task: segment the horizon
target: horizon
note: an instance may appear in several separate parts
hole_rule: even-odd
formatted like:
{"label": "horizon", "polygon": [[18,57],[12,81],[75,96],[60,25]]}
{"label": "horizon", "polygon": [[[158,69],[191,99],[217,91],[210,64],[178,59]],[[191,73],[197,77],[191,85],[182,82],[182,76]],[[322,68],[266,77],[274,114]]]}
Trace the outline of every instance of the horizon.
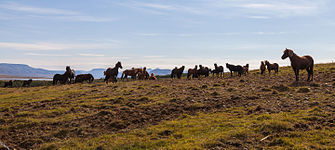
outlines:
{"label": "horizon", "polygon": [[280,60],[284,48],[291,48],[298,56],[311,55],[316,63],[333,62],[335,49],[333,42],[335,31],[334,7],[335,1],[327,0],[299,0],[295,1],[281,0],[224,0],[220,1],[208,0],[166,1],[161,0],[127,1],[88,0],[84,2],[80,1],[53,1],[31,0],[24,1],[12,0],[2,0],[0,4],[0,53],[0,63],[25,64],[35,68],[41,68],[49,70],[63,70],[65,66],[80,70],[90,70],[96,68],[104,68],[113,67],[117,61],[121,61],[124,68],[139,67],[170,69],[184,65],[187,68],[192,68],[196,65],[202,64],[213,69],[214,62],[225,67],[225,63],[243,65],[249,63],[251,69],[259,68],[260,61],[266,60],[277,63],[281,66],[290,65],[290,60]]}

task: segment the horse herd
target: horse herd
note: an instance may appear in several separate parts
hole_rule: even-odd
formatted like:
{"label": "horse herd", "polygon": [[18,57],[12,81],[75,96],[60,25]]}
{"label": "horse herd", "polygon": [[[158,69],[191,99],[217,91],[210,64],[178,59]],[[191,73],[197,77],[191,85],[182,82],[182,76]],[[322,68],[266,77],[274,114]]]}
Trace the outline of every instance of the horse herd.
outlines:
{"label": "horse herd", "polygon": [[[308,77],[307,81],[313,81],[313,71],[314,61],[312,57],[307,55],[301,57],[297,55],[290,49],[286,48],[283,53],[284,53],[281,58],[284,59],[289,58],[291,62],[291,65],[295,73],[296,81],[299,81],[299,70],[306,69],[308,73]],[[217,76],[218,77],[224,77],[224,66],[218,66],[215,62],[213,70],[208,68],[201,65],[197,65],[193,68],[188,69],[187,74],[187,79],[196,78],[200,78],[201,76],[208,77],[211,73],[213,77]],[[121,81],[129,76],[134,80],[137,78],[141,80],[149,79],[156,80],[153,72],[149,78],[149,74],[146,70],[146,67],[142,68],[134,68],[127,70],[123,71],[121,78]],[[107,83],[110,81],[113,82],[117,82],[116,78],[118,73],[118,69],[121,68],[122,70],[121,62],[118,62],[114,68],[109,68],[103,73],[106,77],[104,81]],[[230,72],[230,76],[233,77],[233,72],[237,72],[240,77],[243,74],[248,74],[249,70],[249,63],[244,66],[238,65],[233,65],[226,62],[226,68],[228,68]],[[268,60],[263,61],[265,62],[261,61],[261,67],[260,65],[261,74],[264,74],[266,69],[268,70],[269,74],[271,74],[271,69],[278,73],[279,65],[276,63],[271,64]],[[185,66],[179,67],[181,68],[176,67],[171,71],[170,78],[176,78],[180,79],[185,70]]]}
{"label": "horse herd", "polygon": [[[299,70],[306,69],[308,73],[308,77],[307,81],[313,81],[313,71],[314,61],[312,57],[307,55],[301,57],[294,53],[293,50],[286,48],[283,53],[284,53],[281,58],[284,59],[289,58],[291,62],[292,69],[294,70],[296,81],[299,81]],[[89,83],[93,82],[94,78],[92,74],[80,74],[75,77],[75,71],[68,66],[67,66],[64,74],[55,74],[53,78],[53,85],[56,85],[57,83],[66,84],[74,82],[75,83],[81,83],[85,81],[89,82]],[[187,74],[187,79],[196,78],[201,78],[201,76],[208,77],[211,73],[213,77],[224,77],[224,66],[218,66],[215,62],[213,70],[207,67],[200,65],[193,68],[188,69]],[[121,80],[128,79],[128,75],[134,80],[138,79],[141,80],[157,80],[156,76],[152,72],[150,76],[147,71],[145,66],[144,68],[134,68],[128,69],[123,71],[121,78]],[[108,68],[104,73],[105,77],[104,80],[107,84],[110,82],[114,83],[117,82],[117,76],[119,72],[119,69],[123,69],[122,68],[121,62],[117,62],[113,68]],[[238,77],[244,74],[248,74],[249,68],[249,63],[244,66],[238,65],[233,65],[226,62],[226,68],[228,68],[230,72],[230,76],[232,77],[234,72],[238,73]],[[261,74],[264,74],[266,69],[267,69],[270,75],[272,69],[277,73],[278,73],[279,66],[276,62],[272,64],[266,60],[261,62],[260,68]],[[181,68],[175,67],[171,72],[170,77],[180,79],[184,72],[185,66],[179,67]],[[23,86],[30,86],[32,79],[23,82]],[[5,87],[11,87],[14,82],[10,81],[5,83]]]}

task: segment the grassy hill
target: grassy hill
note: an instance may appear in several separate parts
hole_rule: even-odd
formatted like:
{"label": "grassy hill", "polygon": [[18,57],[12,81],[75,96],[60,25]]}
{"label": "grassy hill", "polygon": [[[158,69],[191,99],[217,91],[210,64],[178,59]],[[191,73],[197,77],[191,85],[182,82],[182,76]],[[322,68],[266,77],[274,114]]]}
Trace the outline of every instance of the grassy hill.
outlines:
{"label": "grassy hill", "polygon": [[[319,64],[315,66],[314,82],[302,81],[296,84],[292,69],[288,67],[281,67],[278,75],[260,75],[258,71],[251,71],[250,75],[230,78],[226,73],[224,79],[210,77],[206,78],[189,80],[183,79],[164,79],[157,81],[140,81],[120,82],[106,86],[103,82],[97,82],[90,84],[83,84],[48,86],[40,86],[28,88],[0,88],[0,141],[11,148],[24,149],[152,149],[278,149],[335,149],[335,101],[335,63],[330,64]],[[304,70],[301,74],[301,80],[307,80],[307,74]]]}

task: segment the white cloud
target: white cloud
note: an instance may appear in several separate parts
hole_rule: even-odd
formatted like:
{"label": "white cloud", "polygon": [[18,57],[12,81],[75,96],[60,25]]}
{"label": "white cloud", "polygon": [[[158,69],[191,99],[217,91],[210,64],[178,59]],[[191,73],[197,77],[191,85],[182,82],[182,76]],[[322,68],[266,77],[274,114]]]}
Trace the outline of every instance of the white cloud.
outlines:
{"label": "white cloud", "polygon": [[34,53],[25,53],[25,55],[34,56],[43,56],[58,57],[67,57],[72,55],[60,54],[48,54]]}
{"label": "white cloud", "polygon": [[169,4],[151,3],[147,3],[131,1],[132,2],[128,2],[118,3],[119,5],[135,9],[144,11],[155,14],[162,15],[166,15],[170,13],[171,12],[182,12],[191,14],[195,14],[199,15],[204,14],[207,12],[203,10],[205,9],[194,7],[178,4]]}
{"label": "white cloud", "polygon": [[270,19],[270,17],[266,16],[249,16],[246,18],[257,19]]}
{"label": "white cloud", "polygon": [[0,42],[0,49],[5,49],[24,50],[43,50],[47,51],[54,50],[72,50],[95,49],[108,49],[116,47],[116,45],[112,44],[97,43],[89,44],[83,44],[81,43],[77,44],[57,43],[49,43],[45,42],[33,43],[28,43],[8,42]]}
{"label": "white cloud", "polygon": [[103,57],[106,55],[100,54],[86,53],[77,54],[80,56],[95,57]]}
{"label": "white cloud", "polygon": [[31,6],[27,6],[11,2],[13,3],[4,3],[0,4],[0,8],[1,8],[9,10],[24,12],[29,13],[43,14],[60,15],[78,15],[78,13],[73,11],[63,10],[63,9],[45,8],[35,7]]}
{"label": "white cloud", "polygon": [[[46,19],[52,19],[69,21],[90,22],[107,22],[116,20],[115,18],[105,17],[99,17],[86,15],[79,12],[61,9],[36,7],[24,5],[12,2],[10,3],[0,3],[0,8],[17,12],[21,12],[25,13],[25,17],[32,17]],[[13,18],[5,17],[0,17],[0,19],[14,19],[19,17],[11,17]]]}
{"label": "white cloud", "polygon": [[136,35],[145,36],[158,36],[162,34],[157,33],[139,33]]}
{"label": "white cloud", "polygon": [[[234,7],[241,8],[248,13],[255,14],[257,14],[257,16],[261,16],[265,15],[269,16],[270,15],[274,17],[281,17],[298,16],[311,15],[316,14],[320,11],[324,4],[320,1],[288,1],[284,2],[276,1],[261,1],[258,3],[249,3],[247,2],[243,4],[242,3],[234,5],[236,6]],[[258,17],[253,17],[256,19],[261,19]]]}

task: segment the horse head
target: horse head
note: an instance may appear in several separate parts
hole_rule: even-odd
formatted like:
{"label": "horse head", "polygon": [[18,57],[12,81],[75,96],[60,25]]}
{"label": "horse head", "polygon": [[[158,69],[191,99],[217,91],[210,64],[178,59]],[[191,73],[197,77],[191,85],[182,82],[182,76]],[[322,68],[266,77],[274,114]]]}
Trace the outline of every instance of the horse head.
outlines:
{"label": "horse head", "polygon": [[71,70],[70,66],[66,66],[66,71],[68,72],[72,71]]}
{"label": "horse head", "polygon": [[286,48],[283,53],[284,53],[281,58],[284,59],[286,59],[288,57],[292,57],[294,53],[293,54],[293,50]]}
{"label": "horse head", "polygon": [[122,66],[120,61],[119,60],[115,66],[116,67],[122,69]]}

